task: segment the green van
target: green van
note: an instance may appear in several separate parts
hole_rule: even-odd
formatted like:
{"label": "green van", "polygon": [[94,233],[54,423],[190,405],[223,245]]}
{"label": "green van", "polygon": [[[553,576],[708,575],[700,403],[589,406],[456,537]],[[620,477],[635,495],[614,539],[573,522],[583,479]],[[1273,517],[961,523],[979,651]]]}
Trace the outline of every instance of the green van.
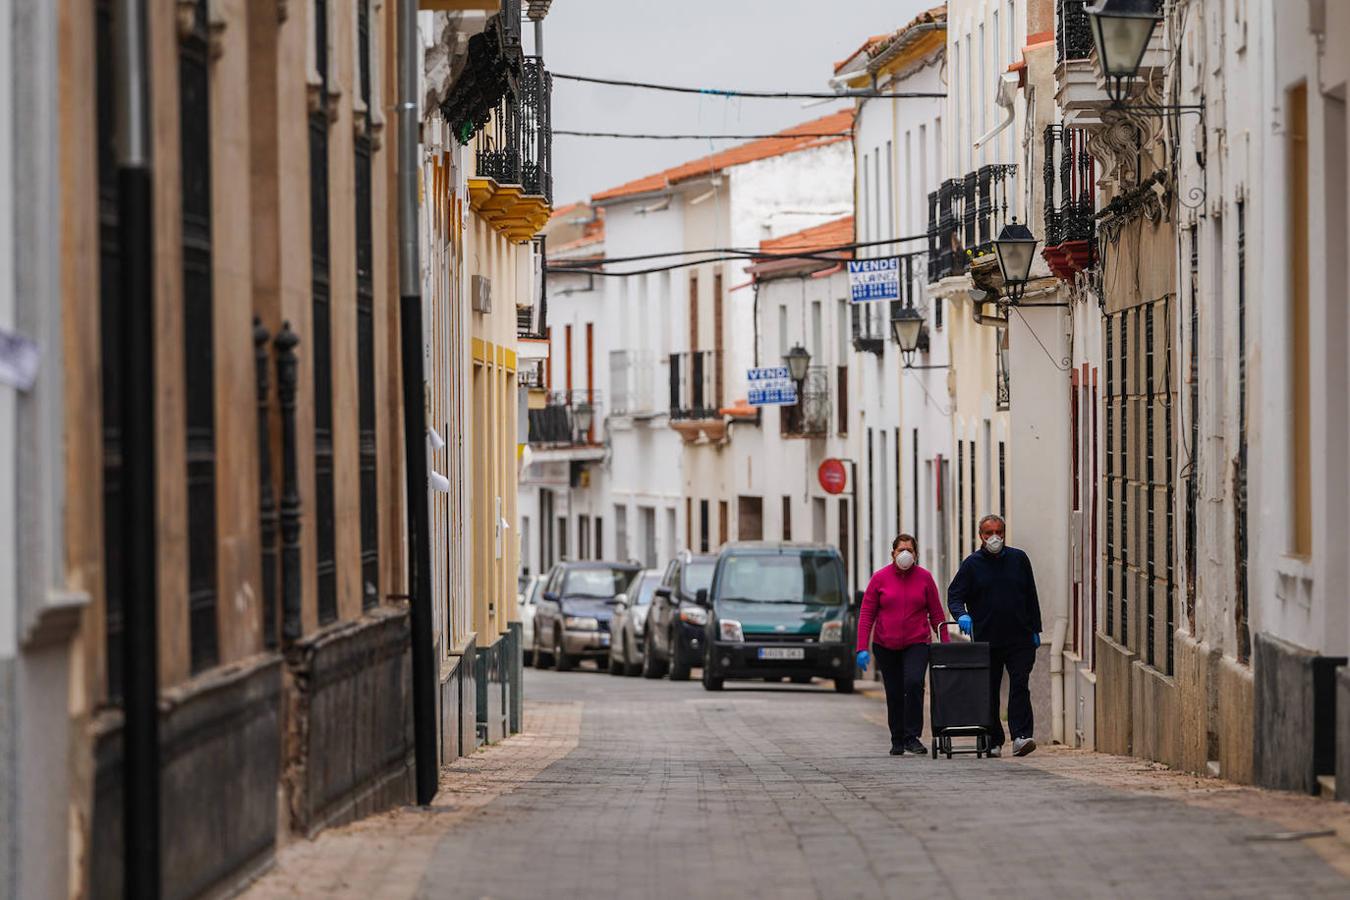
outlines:
{"label": "green van", "polygon": [[717,558],[710,589],[699,590],[696,601],[709,611],[702,674],[703,687],[708,690],[721,690],[726,679],[787,678],[802,681],[815,677],[832,679],[838,693],[851,693],[854,686],[854,616],[848,600],[844,566],[837,550],[830,545],[782,542],[744,542],[725,545]]}

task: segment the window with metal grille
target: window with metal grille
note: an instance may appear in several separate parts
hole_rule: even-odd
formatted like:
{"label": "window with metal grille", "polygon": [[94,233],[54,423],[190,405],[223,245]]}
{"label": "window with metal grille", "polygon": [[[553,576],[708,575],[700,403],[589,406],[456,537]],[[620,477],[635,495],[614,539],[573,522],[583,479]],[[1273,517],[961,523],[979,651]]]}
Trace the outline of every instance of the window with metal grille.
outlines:
{"label": "window with metal grille", "polygon": [[1200,458],[1199,432],[1198,331],[1198,229],[1194,225],[1189,228],[1190,257],[1189,262],[1189,298],[1190,304],[1187,378],[1189,386],[1189,460],[1185,463],[1186,475],[1186,610],[1191,631],[1195,630],[1196,570],[1196,549],[1198,533],[1197,509],[1198,493],[1198,470]]}
{"label": "window with metal grille", "polygon": [[980,546],[979,530],[978,526],[979,516],[977,509],[977,479],[976,472],[977,460],[976,445],[975,441],[971,440],[968,447],[969,459],[969,493],[968,491],[970,525],[972,530],[969,538],[972,551]]}
{"label": "window with metal grille", "polygon": [[1006,443],[1001,440],[998,444],[998,487],[999,503],[998,512],[1001,517],[1006,517],[1007,513],[1006,494]]}
{"label": "window with metal grille", "polygon": [[319,101],[309,116],[311,250],[312,338],[310,343],[314,385],[316,566],[318,619],[322,625],[337,618],[337,600],[333,447],[333,399],[332,394],[329,193],[329,162],[327,102],[328,92],[328,0],[313,0],[315,57],[320,78]]}
{"label": "window with metal grille", "polygon": [[[1105,322],[1105,452],[1104,633],[1137,652],[1144,662],[1168,674],[1173,672],[1175,615],[1173,555],[1175,544],[1172,507],[1175,488],[1171,442],[1170,320],[1171,298],[1164,298],[1110,315]],[[1131,645],[1130,595],[1139,605],[1135,645]],[[1138,430],[1131,444],[1131,419]]]}
{"label": "window with metal grille", "polygon": [[378,492],[374,354],[374,298],[373,275],[371,59],[369,2],[357,0],[357,24],[360,96],[365,108],[354,141],[355,173],[356,288],[359,486],[360,502],[360,544],[362,583],[362,607],[367,609],[379,604],[378,517]]}
{"label": "window with metal grille", "polygon": [[958,457],[957,462],[957,505],[958,521],[957,542],[958,554],[964,557],[967,528],[965,512],[965,467],[964,463],[965,453],[963,440],[956,441]]}
{"label": "window with metal grille", "polygon": [[207,1],[196,0],[192,8],[192,28],[182,36],[179,49],[180,147],[184,342],[187,448],[188,567],[190,662],[194,674],[219,662],[217,608],[216,469],[213,354],[213,310],[211,200],[211,145]]}
{"label": "window with metal grille", "polygon": [[123,575],[124,571],[123,542],[116,538],[122,528],[123,502],[122,457],[122,410],[120,395],[122,354],[119,334],[122,306],[120,291],[121,268],[117,174],[114,137],[115,119],[112,0],[98,0],[95,7],[96,125],[98,177],[98,209],[100,268],[100,325],[104,532],[104,606],[107,694],[110,702],[120,701],[122,686]]}
{"label": "window with metal grille", "polygon": [[1250,659],[1251,641],[1248,614],[1249,594],[1248,571],[1248,480],[1247,463],[1248,449],[1247,426],[1247,347],[1245,275],[1245,202],[1237,202],[1237,272],[1238,380],[1238,393],[1239,443],[1235,490],[1235,518],[1237,561],[1237,592],[1236,613],[1237,653],[1239,661],[1245,662]]}

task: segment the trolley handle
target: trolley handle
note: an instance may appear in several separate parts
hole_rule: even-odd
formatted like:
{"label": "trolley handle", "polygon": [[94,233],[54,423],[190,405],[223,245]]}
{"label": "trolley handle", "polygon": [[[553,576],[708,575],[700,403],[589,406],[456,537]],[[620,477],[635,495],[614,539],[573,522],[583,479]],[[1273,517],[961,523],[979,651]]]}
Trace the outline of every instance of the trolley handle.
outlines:
{"label": "trolley handle", "polygon": [[966,635],[959,631],[959,622],[952,620],[947,620],[942,623],[942,627],[953,626],[958,626],[957,636],[952,640],[958,640],[966,642],[973,642],[973,635]]}

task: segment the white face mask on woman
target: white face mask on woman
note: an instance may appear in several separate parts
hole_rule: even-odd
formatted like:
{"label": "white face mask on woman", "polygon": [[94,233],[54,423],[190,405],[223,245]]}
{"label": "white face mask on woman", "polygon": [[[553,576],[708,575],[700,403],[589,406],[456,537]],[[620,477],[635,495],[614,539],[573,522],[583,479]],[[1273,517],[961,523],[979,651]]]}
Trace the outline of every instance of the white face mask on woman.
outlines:
{"label": "white face mask on woman", "polygon": [[914,566],[915,560],[914,554],[910,550],[906,549],[900,551],[895,558],[895,564],[899,570],[906,571]]}

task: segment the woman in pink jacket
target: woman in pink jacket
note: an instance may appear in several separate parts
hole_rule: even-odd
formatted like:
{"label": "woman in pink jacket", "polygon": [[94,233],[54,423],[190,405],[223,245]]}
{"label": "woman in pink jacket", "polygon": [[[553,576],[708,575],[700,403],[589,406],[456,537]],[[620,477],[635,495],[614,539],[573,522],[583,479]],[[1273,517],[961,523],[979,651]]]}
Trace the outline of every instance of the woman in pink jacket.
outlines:
{"label": "woman in pink jacket", "polygon": [[892,755],[915,754],[924,755],[928,752],[919,739],[923,729],[923,696],[931,633],[936,631],[943,642],[948,641],[944,613],[934,579],[927,570],[917,565],[917,540],[911,535],[902,533],[893,540],[892,563],[874,573],[864,593],[857,632],[857,661],[859,670],[866,671],[874,651],[885,689]]}

